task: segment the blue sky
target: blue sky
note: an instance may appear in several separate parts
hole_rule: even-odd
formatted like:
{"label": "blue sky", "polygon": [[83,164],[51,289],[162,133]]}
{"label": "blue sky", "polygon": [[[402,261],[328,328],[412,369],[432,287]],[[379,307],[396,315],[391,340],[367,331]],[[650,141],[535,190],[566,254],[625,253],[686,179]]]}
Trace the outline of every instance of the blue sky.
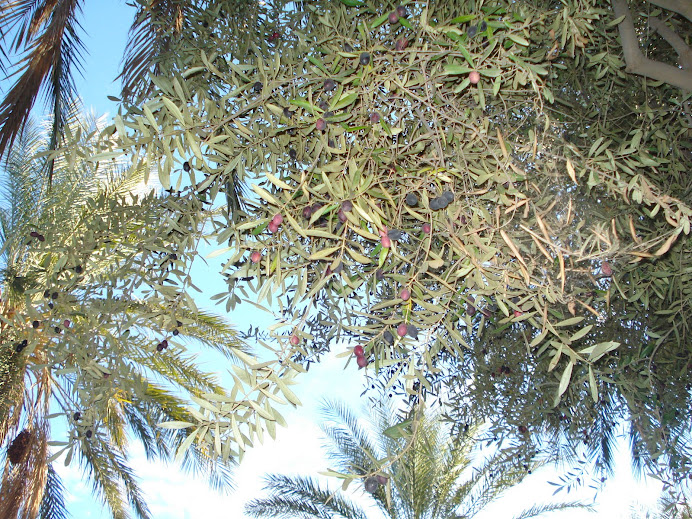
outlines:
{"label": "blue sky", "polygon": [[[203,482],[195,481],[174,467],[146,463],[140,446],[132,445],[132,464],[138,472],[155,518],[176,519],[200,519],[219,516],[219,510],[223,510],[223,517],[242,517],[243,502],[260,494],[262,474],[269,472],[314,474],[328,467],[320,448],[319,417],[315,410],[322,396],[337,397],[357,408],[364,402],[360,395],[365,383],[366,371],[356,369],[353,364],[344,370],[344,359],[337,359],[332,356],[320,365],[314,365],[308,374],[300,379],[301,384],[296,391],[305,406],[297,410],[284,413],[290,426],[278,432],[277,440],[251,450],[236,473],[237,491],[228,496],[222,496],[207,489]],[[84,78],[78,78],[77,85],[86,109],[101,114],[108,111],[112,117],[118,106],[107,99],[107,95],[118,96],[120,84],[115,80],[121,68],[121,61],[128,31],[134,12],[124,1],[92,0],[84,3],[84,43],[89,52],[84,61]],[[620,454],[620,469],[617,477],[606,485],[597,500],[599,512],[593,515],[582,511],[553,515],[567,519],[587,517],[607,517],[611,519],[630,517],[629,504],[640,500],[650,505],[657,496],[657,487],[650,482],[638,483],[630,477],[627,456]],[[553,488],[546,482],[556,476],[552,469],[536,472],[523,484],[507,493],[507,497],[490,506],[478,519],[509,519],[521,508],[551,498]],[[67,488],[69,506],[74,518],[108,518],[90,491],[90,484],[81,480],[81,473],[74,463],[68,468],[59,468]],[[259,324],[256,310],[242,308],[228,317],[242,329],[247,328],[247,323]],[[213,290],[213,277],[207,275],[200,285],[206,290]],[[593,499],[593,493],[589,491],[567,498]],[[204,367],[211,370],[214,360],[201,358]],[[343,352],[349,345],[340,345]],[[371,519],[379,519],[374,512]]]}

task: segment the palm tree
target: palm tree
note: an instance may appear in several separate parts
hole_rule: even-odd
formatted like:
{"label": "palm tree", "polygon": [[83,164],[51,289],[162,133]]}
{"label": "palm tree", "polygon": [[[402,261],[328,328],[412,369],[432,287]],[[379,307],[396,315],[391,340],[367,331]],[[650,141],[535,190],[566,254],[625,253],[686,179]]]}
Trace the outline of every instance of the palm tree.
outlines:
{"label": "palm tree", "polygon": [[[8,151],[26,122],[40,92],[44,88],[48,106],[52,115],[49,148],[56,149],[77,94],[74,77],[81,67],[81,57],[85,49],[80,37],[80,17],[84,0],[1,0],[0,8],[0,71],[18,77],[0,105],[0,158]],[[194,41],[196,33],[209,25],[206,19],[222,18],[232,34],[234,28],[239,28],[245,36],[261,37],[248,24],[248,17],[260,9],[259,3],[248,1],[226,2],[211,2],[207,0],[140,0],[131,26],[121,74],[124,98],[133,99],[150,89],[149,73],[160,74],[163,68],[176,66],[175,59],[167,60],[171,56],[175,56],[174,45],[183,39]],[[50,179],[52,164],[48,161]],[[257,24],[258,17],[254,14],[253,18]]]}
{"label": "palm tree", "polygon": [[[339,403],[325,402],[321,408],[326,420],[322,428],[329,440],[328,455],[336,471],[356,478],[371,497],[370,501],[387,517],[394,519],[441,519],[473,517],[505,490],[521,481],[528,472],[539,464],[533,463],[526,468],[501,451],[488,457],[476,468],[473,459],[476,443],[472,437],[479,428],[470,426],[467,437],[460,439],[451,438],[440,414],[424,413],[421,406],[399,418],[388,405],[376,407],[370,428],[365,428],[351,411]],[[265,488],[271,493],[269,497],[253,500],[246,505],[246,513],[254,517],[281,517],[365,519],[369,516],[365,509],[342,492],[323,487],[312,477],[268,475]],[[550,511],[583,506],[577,503],[560,503],[536,506],[519,514],[521,518],[531,517]]]}
{"label": "palm tree", "polygon": [[[172,271],[183,268],[167,252],[165,256],[144,253],[136,231],[146,224],[161,226],[166,214],[166,198],[153,193],[135,194],[142,185],[142,171],[124,170],[108,160],[105,166],[86,159],[56,158],[52,187],[43,173],[50,143],[36,126],[27,125],[10,153],[4,179],[4,198],[0,215],[0,237],[3,265],[0,306],[0,444],[8,445],[0,494],[0,518],[60,518],[66,516],[60,479],[49,462],[59,454],[76,458],[114,517],[128,517],[128,504],[138,518],[151,516],[133,470],[128,464],[128,441],[140,440],[149,459],[171,460],[188,435],[186,429],[160,429],[156,424],[169,421],[195,421],[186,405],[189,395],[225,394],[214,375],[201,371],[183,345],[188,341],[218,352],[231,361],[245,348],[225,319],[195,309],[185,296],[177,299],[176,308],[164,308],[162,300],[149,293],[148,299],[135,297],[137,290],[116,281],[131,278],[156,286],[175,279]],[[207,478],[216,489],[230,489],[232,464],[193,445],[182,457],[183,467]],[[71,117],[65,129],[72,135],[93,136],[100,124]],[[61,449],[51,454],[49,444],[53,422],[63,419],[70,438],[56,442]],[[152,246],[167,251],[173,246],[170,234],[162,231]],[[119,272],[134,273],[128,277],[118,277]],[[147,275],[133,276],[144,268]]]}

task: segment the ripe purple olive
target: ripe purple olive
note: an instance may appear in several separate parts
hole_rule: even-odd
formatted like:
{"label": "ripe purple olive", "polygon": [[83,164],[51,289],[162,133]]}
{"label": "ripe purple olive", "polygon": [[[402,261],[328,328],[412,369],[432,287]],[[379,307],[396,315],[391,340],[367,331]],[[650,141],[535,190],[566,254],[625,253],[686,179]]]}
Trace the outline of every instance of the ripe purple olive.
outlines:
{"label": "ripe purple olive", "polygon": [[379,486],[378,478],[374,477],[369,477],[365,479],[364,486],[366,491],[370,493],[372,493],[376,492]]}
{"label": "ripe purple olive", "polygon": [[360,54],[359,60],[360,64],[364,66],[369,64],[370,60],[370,54],[366,52],[364,52]]}
{"label": "ripe purple olive", "polygon": [[336,83],[333,79],[328,79],[324,81],[323,88],[325,92],[329,92],[333,91],[336,87]]}
{"label": "ripe purple olive", "polygon": [[398,23],[399,19],[399,17],[396,11],[391,11],[388,16],[388,20],[390,24],[394,24]]}
{"label": "ripe purple olive", "polygon": [[322,131],[326,130],[327,126],[327,122],[324,118],[320,118],[316,121],[315,126],[317,130]]}
{"label": "ripe purple olive", "polygon": [[418,339],[418,330],[416,326],[410,323],[407,327],[407,334],[414,339]]}
{"label": "ripe purple olive", "polygon": [[353,353],[358,357],[360,357],[364,355],[364,348],[362,345],[358,345],[353,348]]}
{"label": "ripe purple olive", "polygon": [[300,343],[300,338],[296,335],[295,334],[291,336],[289,340],[290,344],[296,346]]}
{"label": "ripe purple olive", "polygon": [[365,368],[368,364],[368,360],[363,356],[358,356],[356,361],[359,368]]}
{"label": "ripe purple olive", "polygon": [[408,46],[408,42],[407,38],[403,37],[400,37],[395,43],[395,50],[397,51],[401,51],[405,50]]}
{"label": "ripe purple olive", "polygon": [[397,329],[397,333],[400,337],[404,337],[407,333],[408,329],[408,327],[406,323],[402,323],[398,325]]}
{"label": "ripe purple olive", "polygon": [[34,329],[39,328],[40,324],[41,323],[37,320],[35,320],[32,322],[32,326]]}
{"label": "ripe purple olive", "polygon": [[309,206],[307,206],[303,208],[303,216],[305,219],[309,219],[311,217],[312,213],[312,208]]}
{"label": "ripe purple olive", "polygon": [[291,119],[292,115],[292,114],[291,110],[287,107],[284,107],[283,110],[283,116],[287,119]]}
{"label": "ripe purple olive", "polygon": [[92,429],[91,431],[90,429],[86,431],[85,435],[87,439],[91,438],[93,434]]}
{"label": "ripe purple olive", "polygon": [[347,217],[343,209],[339,209],[338,213],[338,218],[341,223],[345,223],[347,221]]}
{"label": "ripe purple olive", "polygon": [[391,246],[391,239],[386,234],[381,237],[381,244],[383,248],[390,248]]}
{"label": "ripe purple olive", "polygon": [[388,479],[386,476],[382,475],[377,475],[376,477],[378,481],[379,484],[383,486],[387,484]]}
{"label": "ripe purple olive", "polygon": [[387,330],[383,333],[383,337],[384,341],[391,345],[392,344],[394,343],[394,337],[392,333],[388,330]]}
{"label": "ripe purple olive", "polygon": [[604,261],[601,266],[601,270],[604,275],[608,277],[612,276],[613,272],[611,265],[606,261]]}
{"label": "ripe purple olive", "polygon": [[253,85],[253,89],[255,92],[259,92],[262,90],[263,86],[262,82],[258,81]]}
{"label": "ripe purple olive", "polygon": [[260,261],[261,257],[261,253],[258,251],[253,251],[250,257],[250,258],[253,263],[257,263]]}
{"label": "ripe purple olive", "polygon": [[30,236],[33,238],[37,238],[39,235],[40,234],[36,231],[32,231],[31,233],[30,231]]}
{"label": "ripe purple olive", "polygon": [[408,12],[406,8],[403,6],[401,5],[396,8],[397,15],[401,18],[405,18],[408,16]]}
{"label": "ripe purple olive", "polygon": [[297,153],[295,149],[290,149],[289,152],[289,156],[291,160],[296,160],[297,157]]}
{"label": "ripe purple olive", "polygon": [[277,232],[279,228],[279,224],[277,224],[273,221],[272,221],[268,223],[268,228],[271,233],[275,233]]}
{"label": "ripe purple olive", "polygon": [[273,216],[272,221],[273,222],[277,224],[277,225],[281,225],[283,222],[283,217],[281,213],[277,213]]}
{"label": "ripe purple olive", "polygon": [[400,293],[400,298],[404,301],[405,301],[409,300],[411,296],[411,292],[407,288],[403,288]]}
{"label": "ripe purple olive", "polygon": [[380,122],[380,114],[376,112],[374,112],[370,114],[369,119],[372,124],[376,124]]}
{"label": "ripe purple olive", "polygon": [[430,234],[431,232],[431,225],[428,223],[424,223],[422,226],[422,231],[426,234]]}
{"label": "ripe purple olive", "polygon": [[76,411],[73,415],[73,420],[75,421],[79,421],[81,418],[81,413],[78,411]]}

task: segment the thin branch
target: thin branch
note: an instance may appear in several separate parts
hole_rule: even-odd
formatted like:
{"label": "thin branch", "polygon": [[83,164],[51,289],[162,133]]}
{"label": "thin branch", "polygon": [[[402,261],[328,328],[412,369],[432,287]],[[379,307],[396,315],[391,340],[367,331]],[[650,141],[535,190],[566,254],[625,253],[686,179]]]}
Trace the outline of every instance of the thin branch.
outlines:
{"label": "thin branch", "polygon": [[648,0],[653,4],[664,9],[675,12],[680,14],[692,22],[692,3],[688,0]]}
{"label": "thin branch", "polygon": [[692,50],[677,33],[676,33],[661,20],[655,17],[651,17],[649,20],[649,25],[660,34],[660,36],[666,40],[676,52],[678,54],[680,63],[683,69],[688,70],[692,69]]}
{"label": "thin branch", "polygon": [[618,25],[626,66],[626,71],[632,73],[668,83],[686,91],[692,90],[692,71],[683,70],[673,66],[646,58],[641,51],[630,12],[626,0],[611,0],[615,17],[625,17]]}

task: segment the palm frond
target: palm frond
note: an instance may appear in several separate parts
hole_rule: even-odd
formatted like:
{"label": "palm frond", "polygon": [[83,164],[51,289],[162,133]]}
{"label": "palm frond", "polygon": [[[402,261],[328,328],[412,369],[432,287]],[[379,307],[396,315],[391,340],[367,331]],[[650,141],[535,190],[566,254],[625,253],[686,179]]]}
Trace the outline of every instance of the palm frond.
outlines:
{"label": "palm frond", "polygon": [[177,0],[152,0],[141,5],[130,30],[124,60],[123,70],[120,75],[123,83],[123,94],[125,98],[133,99],[149,90],[150,85],[147,77],[149,72],[156,74],[160,71],[158,59],[170,49],[171,43],[186,29],[186,21],[189,17],[193,7],[190,2],[181,2]]}
{"label": "palm frond", "polygon": [[66,507],[64,497],[64,488],[60,476],[54,469],[52,464],[48,464],[47,469],[47,477],[39,512],[39,519],[67,519],[70,515]]}
{"label": "palm frond", "polygon": [[325,419],[321,425],[321,429],[331,441],[328,458],[336,462],[338,469],[344,471],[356,471],[356,473],[365,474],[374,467],[374,461],[380,457],[380,453],[376,444],[367,430],[358,423],[358,418],[343,404],[337,401],[323,400],[320,406],[320,411]]}
{"label": "palm frond", "polygon": [[265,478],[265,490],[271,491],[271,497],[253,500],[246,504],[245,513],[253,517],[270,517],[289,518],[293,517],[330,519],[335,516],[347,519],[366,519],[367,515],[364,510],[350,500],[346,498],[338,491],[333,492],[320,486],[314,479],[307,477],[294,477],[279,475],[270,475]]}
{"label": "palm frond", "polygon": [[114,519],[129,518],[128,508],[124,500],[123,489],[129,503],[138,518],[147,519],[151,517],[149,510],[132,469],[128,466],[125,455],[110,444],[97,432],[88,439],[82,439],[79,450],[83,469],[91,481],[94,492],[98,494],[109,509]]}
{"label": "palm frond", "polygon": [[53,136],[50,144],[55,144],[59,131],[64,125],[66,118],[65,108],[71,104],[74,97],[74,85],[73,70],[80,67],[80,53],[85,50],[77,33],[79,26],[77,18],[81,9],[81,0],[68,0],[60,1],[53,0],[35,4],[21,1],[19,8],[2,20],[2,25],[7,28],[19,24],[17,33],[16,46],[27,48],[28,52],[19,65],[16,73],[20,75],[0,105],[0,156],[4,155],[20,132],[25,123],[42,87],[47,86],[47,95],[53,114]]}
{"label": "palm frond", "polygon": [[522,511],[513,517],[513,519],[526,519],[553,512],[578,509],[591,512],[596,512],[592,505],[591,505],[576,501],[572,502],[552,503],[548,503],[532,506],[532,507]]}

